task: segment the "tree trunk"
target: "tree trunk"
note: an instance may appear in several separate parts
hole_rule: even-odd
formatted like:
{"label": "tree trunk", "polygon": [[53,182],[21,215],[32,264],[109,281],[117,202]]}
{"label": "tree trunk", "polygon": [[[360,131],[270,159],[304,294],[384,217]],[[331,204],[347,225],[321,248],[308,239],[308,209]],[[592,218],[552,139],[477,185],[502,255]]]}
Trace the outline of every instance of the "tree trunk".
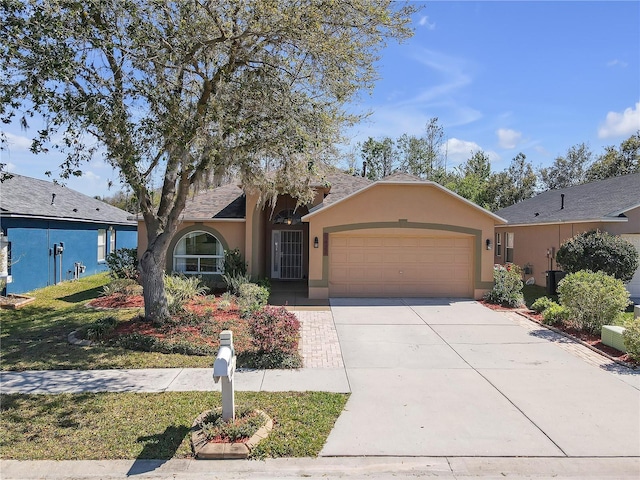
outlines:
{"label": "tree trunk", "polygon": [[149,321],[162,324],[170,317],[163,279],[165,255],[156,251],[161,249],[157,243],[147,249],[142,256],[139,263],[140,275],[142,281],[145,310],[145,318]]}

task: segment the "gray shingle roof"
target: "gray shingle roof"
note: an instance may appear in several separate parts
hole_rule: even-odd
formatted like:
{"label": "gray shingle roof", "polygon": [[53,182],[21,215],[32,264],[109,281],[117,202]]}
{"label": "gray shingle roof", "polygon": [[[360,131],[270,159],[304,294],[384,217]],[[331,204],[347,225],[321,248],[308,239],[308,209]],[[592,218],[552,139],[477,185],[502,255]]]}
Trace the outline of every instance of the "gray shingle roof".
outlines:
{"label": "gray shingle roof", "polygon": [[246,198],[241,188],[234,184],[228,184],[199,193],[188,199],[182,215],[184,219],[218,219],[225,218],[240,219],[245,218],[246,202]]}
{"label": "gray shingle roof", "polygon": [[322,203],[313,209],[314,211],[332,204],[373,183],[372,181],[366,178],[358,176],[354,176],[339,172],[325,174],[325,177],[330,186],[330,190]]}
{"label": "gray shingle roof", "polygon": [[380,182],[410,182],[423,183],[427,182],[427,181],[417,176],[409,174],[402,172],[395,172],[381,179]]}
{"label": "gray shingle roof", "polygon": [[39,179],[13,174],[13,177],[0,183],[0,216],[35,218],[46,218],[97,223],[105,223],[127,225],[135,225],[135,222],[128,220],[129,213],[116,207],[63,186]]}
{"label": "gray shingle roof", "polygon": [[[562,223],[567,222],[612,219],[633,208],[640,206],[640,173],[638,173],[561,189],[548,191],[509,207],[500,210],[495,213],[512,224]],[[562,204],[562,194],[564,194],[564,208],[561,208]]]}

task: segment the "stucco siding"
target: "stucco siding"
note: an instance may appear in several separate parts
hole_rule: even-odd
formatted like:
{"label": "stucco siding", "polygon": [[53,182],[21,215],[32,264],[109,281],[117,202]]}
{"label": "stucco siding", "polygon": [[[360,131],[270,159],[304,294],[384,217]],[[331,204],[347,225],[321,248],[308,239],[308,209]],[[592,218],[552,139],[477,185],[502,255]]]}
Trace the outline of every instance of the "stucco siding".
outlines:
{"label": "stucco siding", "polygon": [[[533,276],[536,284],[542,286],[546,285],[546,277],[545,272],[551,268],[560,270],[555,261],[554,256],[552,264],[547,252],[556,252],[563,243],[578,234],[591,230],[598,229],[615,235],[640,233],[640,207],[627,213],[628,222],[568,223],[545,225],[535,225],[511,227],[507,225],[496,226],[496,232],[502,233],[503,237],[505,232],[510,232],[514,234],[514,263],[522,267],[528,264],[532,265],[534,271],[529,275],[525,275],[525,280]],[[502,257],[494,256],[495,263],[505,264],[505,247],[503,238]]]}
{"label": "stucco siding", "polygon": [[[77,222],[53,221],[16,218],[2,218],[2,227],[10,241],[11,255],[11,270],[12,282],[6,285],[7,293],[22,293],[73,278],[74,263],[79,262],[86,266],[84,276],[98,273],[107,269],[106,261],[98,261],[98,229],[107,230],[106,253],[110,253],[110,233],[108,229],[111,225],[92,224]],[[136,246],[136,226],[113,226],[116,237],[116,248],[132,248]],[[53,246],[62,242],[65,246],[62,255],[53,255]]]}
{"label": "stucco siding", "polygon": [[[379,183],[332,206],[309,216],[309,245],[310,249],[309,276],[310,296],[319,297],[328,295],[329,265],[328,258],[331,254],[331,244],[323,245],[331,233],[355,231],[365,229],[374,230],[383,235],[400,232],[406,236],[452,236],[463,234],[472,237],[473,263],[473,296],[477,298],[489,288],[492,281],[493,253],[485,249],[485,240],[493,238],[495,219],[477,208],[430,184],[389,184]],[[312,244],[316,236],[319,240],[320,248],[315,249]]]}

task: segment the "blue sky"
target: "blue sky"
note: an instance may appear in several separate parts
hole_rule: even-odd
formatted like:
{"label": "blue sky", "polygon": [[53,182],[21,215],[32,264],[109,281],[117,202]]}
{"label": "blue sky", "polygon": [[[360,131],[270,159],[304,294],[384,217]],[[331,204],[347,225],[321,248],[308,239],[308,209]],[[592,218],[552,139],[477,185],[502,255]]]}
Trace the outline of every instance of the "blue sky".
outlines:
{"label": "blue sky", "polygon": [[[608,145],[618,145],[640,128],[640,1],[602,2],[438,1],[421,3],[424,7],[414,18],[415,36],[402,44],[390,42],[379,63],[380,78],[372,94],[364,93],[354,109],[371,111],[371,117],[348,132],[352,146],[370,136],[396,138],[404,133],[421,135],[429,118],[438,117],[447,138],[448,165],[455,166],[470,157],[472,151],[482,150],[490,155],[493,171],[503,170],[520,151],[536,167],[546,166],[573,145],[586,142],[597,156]],[[43,178],[46,170],[55,170],[61,159],[53,155],[36,157],[28,152],[29,141],[17,125],[4,128],[10,139],[10,150],[1,152],[2,160],[14,173]],[[67,186],[89,195],[109,195],[118,189],[117,176],[100,158],[87,165],[83,178],[70,180]],[[117,183],[111,191],[106,188],[109,180]]]}

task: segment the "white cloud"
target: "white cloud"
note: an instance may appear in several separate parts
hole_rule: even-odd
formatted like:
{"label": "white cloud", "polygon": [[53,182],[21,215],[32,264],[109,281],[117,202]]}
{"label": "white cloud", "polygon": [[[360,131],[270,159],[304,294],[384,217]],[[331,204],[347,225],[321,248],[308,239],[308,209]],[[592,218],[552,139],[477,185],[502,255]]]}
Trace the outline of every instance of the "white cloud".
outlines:
{"label": "white cloud", "polygon": [[9,132],[3,132],[6,139],[6,143],[2,148],[6,147],[10,152],[15,151],[29,151],[32,143],[32,139],[22,136],[13,134]]}
{"label": "white cloud", "polygon": [[5,168],[7,172],[17,173],[17,169],[16,165],[10,162],[8,162],[7,164],[6,162]]}
{"label": "white cloud", "polygon": [[522,138],[522,133],[511,129],[501,129],[503,128],[497,130],[496,134],[497,134],[500,147],[507,149],[512,149],[516,147]]}
{"label": "white cloud", "polygon": [[621,113],[615,112],[608,112],[604,123],[599,126],[598,133],[598,138],[607,138],[624,136],[633,134],[640,129],[640,102],[636,102],[635,107],[636,108],[630,107],[626,109]]}
{"label": "white cloud", "polygon": [[434,30],[436,26],[435,22],[430,22],[428,16],[422,16],[419,21],[418,24],[421,26],[425,27],[430,30]]}
{"label": "white cloud", "polygon": [[496,152],[484,150],[480,145],[475,142],[463,140],[455,138],[449,138],[446,142],[443,148],[447,156],[447,160],[449,164],[460,164],[471,158],[474,152],[482,151],[487,155],[492,162],[499,161],[500,157]]}
{"label": "white cloud", "polygon": [[622,68],[626,68],[628,65],[628,63],[621,60],[615,59],[608,62],[606,63],[607,67],[613,67],[618,66]]}

